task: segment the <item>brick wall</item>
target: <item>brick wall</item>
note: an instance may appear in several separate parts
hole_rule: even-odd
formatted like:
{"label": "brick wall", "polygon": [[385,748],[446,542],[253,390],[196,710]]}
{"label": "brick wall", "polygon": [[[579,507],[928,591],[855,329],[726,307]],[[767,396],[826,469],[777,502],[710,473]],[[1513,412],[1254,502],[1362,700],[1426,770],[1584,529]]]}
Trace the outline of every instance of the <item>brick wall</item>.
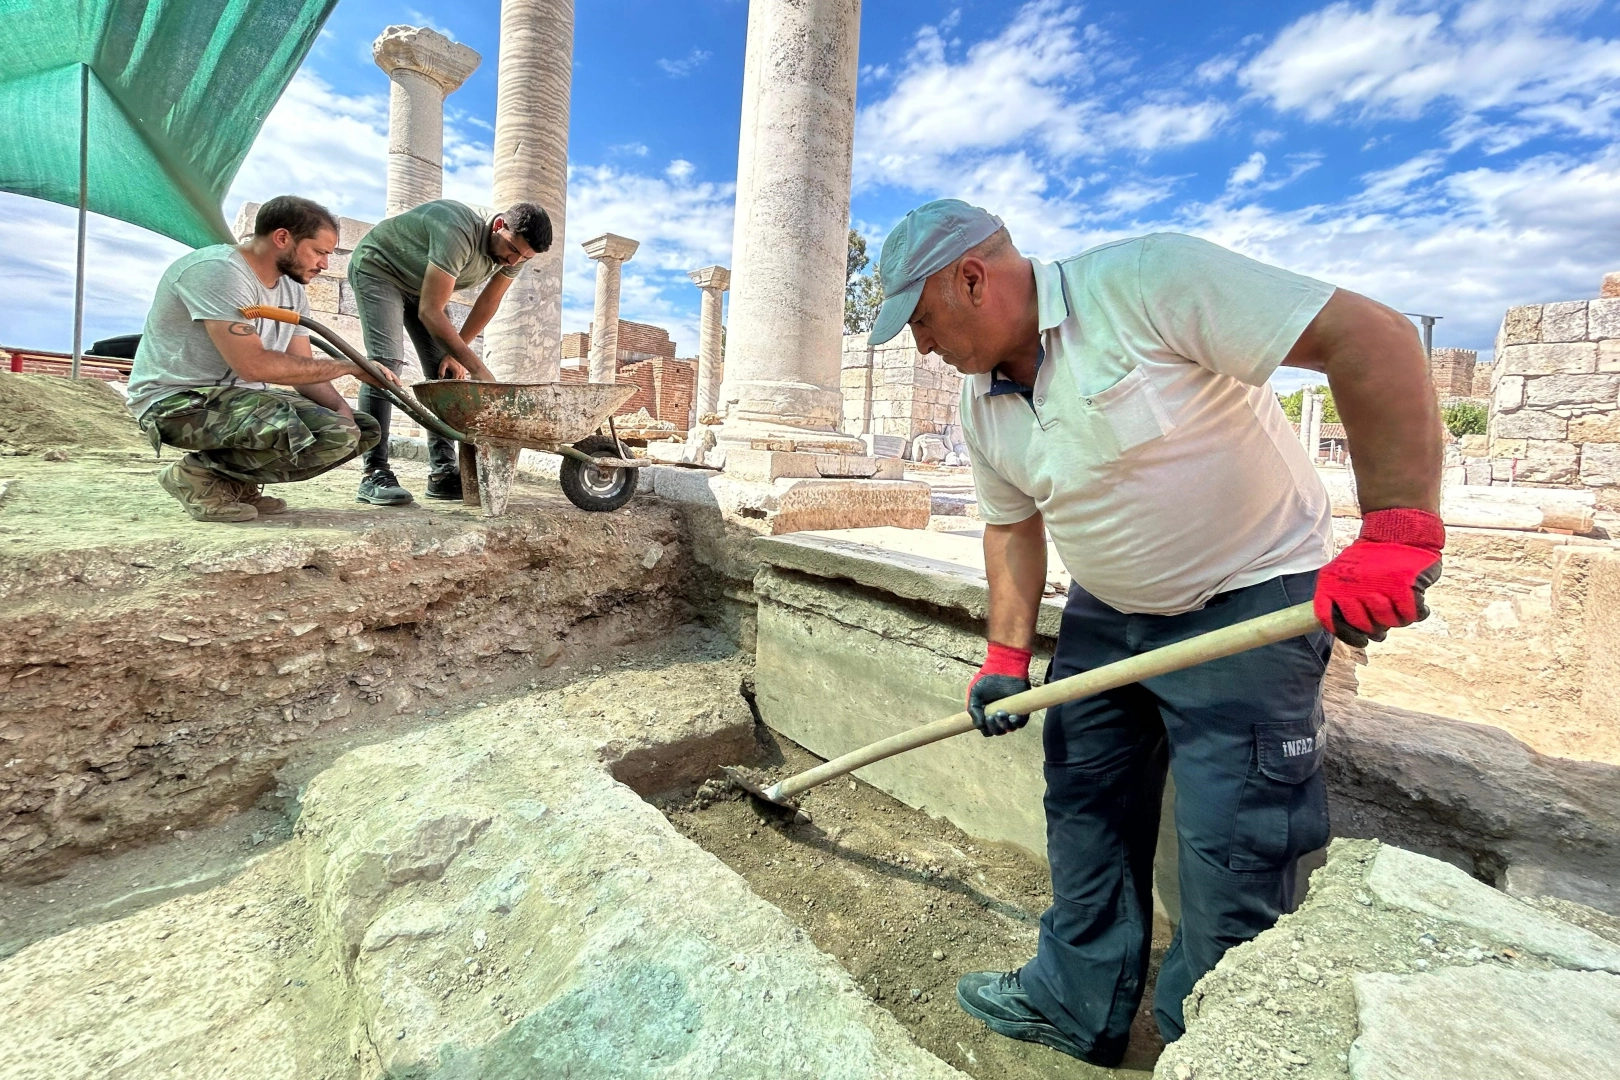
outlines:
{"label": "brick wall", "polygon": [[[676,359],[676,345],[663,327],[620,320],[619,327],[617,367],[621,370],[628,364],[656,357]],[[563,335],[563,359],[588,359],[591,345],[591,330]]]}
{"label": "brick wall", "polygon": [[[629,415],[643,409],[656,419],[670,422],[680,431],[689,430],[690,412],[695,393],[696,361],[658,357],[624,366],[616,375],[620,384],[634,383],[637,393],[615,412],[615,416]],[[588,382],[588,371],[584,366],[562,367],[560,382],[567,384]]]}
{"label": "brick wall", "polygon": [[1468,396],[1478,399],[1489,399],[1492,394],[1492,386],[1494,379],[1494,364],[1475,364],[1471,391]]}
{"label": "brick wall", "polygon": [[844,399],[843,432],[853,435],[870,434],[903,438],[908,446],[919,434],[941,434],[951,446],[961,441],[958,412],[962,377],[936,355],[918,353],[909,328],[881,346],[869,346],[866,335],[846,335],[843,339],[841,386]]}
{"label": "brick wall", "polygon": [[1488,449],[1495,479],[1508,472],[1518,481],[1595,489],[1600,509],[1620,509],[1620,297],[1519,306],[1508,311],[1497,336]]}
{"label": "brick wall", "polygon": [[1435,348],[1432,354],[1430,369],[1431,377],[1439,397],[1443,399],[1473,396],[1474,373],[1477,361],[1477,351],[1455,348]]}

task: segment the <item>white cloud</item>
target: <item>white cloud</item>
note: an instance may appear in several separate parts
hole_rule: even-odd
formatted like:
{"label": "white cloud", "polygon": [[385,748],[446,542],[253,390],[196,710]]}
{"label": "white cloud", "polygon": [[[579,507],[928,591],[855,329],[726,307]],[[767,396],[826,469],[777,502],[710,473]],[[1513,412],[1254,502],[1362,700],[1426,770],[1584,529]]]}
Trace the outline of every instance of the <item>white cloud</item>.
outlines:
{"label": "white cloud", "polygon": [[661,58],[657,62],[657,66],[671,77],[676,78],[686,77],[712,57],[712,52],[694,47],[685,57],[673,60]]}
{"label": "white cloud", "polygon": [[[1129,62],[1098,27],[1081,24],[1079,7],[1050,0],[1038,0],[1020,7],[1000,33],[962,49],[945,37],[945,26],[923,26],[885,96],[861,108],[857,120],[855,171],[857,189],[879,184],[934,188],[955,181],[965,169],[985,164],[1035,162],[1046,172],[1081,157],[1094,158],[1118,149],[1147,153],[1208,138],[1228,114],[1227,106],[1217,101],[1189,99],[1179,91],[1159,90],[1145,96],[1131,93],[1121,78]],[[1104,68],[1109,76],[1103,89],[1097,76]]]}
{"label": "white cloud", "polygon": [[1344,110],[1367,116],[1415,117],[1438,102],[1457,116],[1471,119],[1461,130],[1485,135],[1492,128],[1476,119],[1485,113],[1506,113],[1521,121],[1517,135],[1492,147],[1509,148],[1535,132],[1559,129],[1590,137],[1610,137],[1616,132],[1615,113],[1620,106],[1620,40],[1575,36],[1571,31],[1594,5],[1588,0],[1548,0],[1512,4],[1494,0],[1454,3],[1437,0],[1376,0],[1369,6],[1337,1],[1286,26],[1238,75],[1241,84],[1282,110],[1296,110],[1317,121]]}
{"label": "white cloud", "polygon": [[1228,189],[1232,190],[1252,185],[1263,175],[1267,162],[1266,154],[1255,151],[1241,164],[1231,171],[1228,181]]}
{"label": "white cloud", "polygon": [[699,291],[686,276],[689,270],[712,264],[728,265],[732,238],[733,184],[698,181],[689,162],[676,160],[659,176],[627,172],[609,165],[571,167],[564,277],[564,332],[583,330],[592,318],[596,266],[579,247],[582,241],[609,231],[638,240],[641,246],[624,268],[621,286],[621,318],[663,325],[677,342],[681,355],[696,355]]}

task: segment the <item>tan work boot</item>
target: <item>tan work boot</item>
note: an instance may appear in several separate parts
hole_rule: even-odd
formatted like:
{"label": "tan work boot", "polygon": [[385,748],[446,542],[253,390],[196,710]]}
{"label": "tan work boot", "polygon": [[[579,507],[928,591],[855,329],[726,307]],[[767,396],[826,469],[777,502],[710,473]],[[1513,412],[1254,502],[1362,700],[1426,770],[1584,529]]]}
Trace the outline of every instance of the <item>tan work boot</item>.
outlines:
{"label": "tan work boot", "polygon": [[254,507],[260,516],[279,514],[286,511],[288,505],[285,500],[264,494],[262,485],[245,483],[236,481],[239,491],[238,502]]}
{"label": "tan work boot", "polygon": [[164,489],[181,503],[191,517],[198,521],[219,522],[243,522],[255,519],[259,513],[253,505],[239,501],[239,485],[234,481],[208,470],[190,453],[159,471],[158,478]]}

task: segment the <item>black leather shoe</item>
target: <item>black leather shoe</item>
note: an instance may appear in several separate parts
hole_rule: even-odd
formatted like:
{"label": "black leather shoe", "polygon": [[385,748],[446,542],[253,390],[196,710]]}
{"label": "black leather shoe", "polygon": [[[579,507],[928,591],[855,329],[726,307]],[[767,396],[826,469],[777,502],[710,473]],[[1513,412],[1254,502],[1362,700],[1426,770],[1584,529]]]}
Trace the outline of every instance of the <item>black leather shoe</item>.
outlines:
{"label": "black leather shoe", "polygon": [[961,977],[957,985],[957,1002],[964,1011],[982,1021],[993,1031],[1011,1038],[1042,1044],[1093,1065],[1110,1068],[1117,1065],[1124,1052],[1110,1060],[1093,1055],[1044,1018],[1029,1002],[1027,992],[1020,982],[1020,970],[1006,972],[972,972]]}
{"label": "black leather shoe", "polygon": [[400,485],[393,472],[385,467],[367,472],[359,485],[356,500],[377,505],[392,506],[407,505],[414,501],[412,495]]}
{"label": "black leather shoe", "polygon": [[458,470],[444,473],[430,473],[424,495],[429,499],[462,501],[463,497],[462,479]]}

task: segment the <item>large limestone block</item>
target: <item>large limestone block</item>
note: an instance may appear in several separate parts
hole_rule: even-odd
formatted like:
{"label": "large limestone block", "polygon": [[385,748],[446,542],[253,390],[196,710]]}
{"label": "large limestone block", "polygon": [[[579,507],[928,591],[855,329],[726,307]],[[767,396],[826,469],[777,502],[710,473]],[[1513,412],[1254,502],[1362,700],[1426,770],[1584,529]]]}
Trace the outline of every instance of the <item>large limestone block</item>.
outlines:
{"label": "large limestone block", "polygon": [[[1501,345],[1509,346],[1540,342],[1540,327],[1542,316],[1542,309],[1540,305],[1526,305],[1510,308],[1507,312],[1502,326]],[[1498,357],[1502,351],[1499,347]]]}
{"label": "large limestone block", "polygon": [[1597,348],[1596,343],[1575,341],[1555,344],[1534,344],[1510,346],[1504,349],[1500,361],[1500,376],[1519,375],[1583,374],[1593,372],[1596,366]]}
{"label": "large limestone block", "polygon": [[1608,339],[1598,343],[1598,350],[1597,371],[1603,373],[1611,373],[1620,372],[1620,339]]}
{"label": "large limestone block", "polygon": [[1499,412],[1509,412],[1520,408],[1524,402],[1525,379],[1521,376],[1504,376],[1498,380],[1494,392],[1494,407]]}
{"label": "large limestone block", "polygon": [[1590,442],[1582,445],[1580,480],[1587,487],[1607,487],[1620,486],[1620,444]]}
{"label": "large limestone block", "polygon": [[0,1007],[9,1022],[0,1047],[0,1075],[19,1078],[249,1077],[254,1078],[480,1077],[681,1078],[832,1077],[959,1078],[961,1074],[910,1043],[907,1033],[799,930],[727,867],[686,839],[614,775],[634,760],[662,759],[666,778],[707,771],[752,744],[752,719],[738,692],[741,668],[722,662],[622,673],[494,709],[347,755],[308,785],[297,837],[227,885],[33,946],[0,964]]}
{"label": "large limestone block", "polygon": [[1587,301],[1570,301],[1543,305],[1540,332],[1542,342],[1573,342],[1584,341],[1587,337]]}
{"label": "large limestone block", "polygon": [[1566,375],[1545,376],[1527,381],[1526,402],[1528,406],[1545,408],[1589,404],[1614,404],[1620,394],[1620,374]]}
{"label": "large limestone block", "polygon": [[1605,412],[1572,418],[1568,425],[1568,441],[1575,443],[1620,443],[1620,412]]}
{"label": "large limestone block", "polygon": [[1553,917],[1484,884],[1452,865],[1396,847],[1382,846],[1366,877],[1366,885],[1373,895],[1385,903],[1467,927],[1488,938],[1536,954],[1569,969],[1620,973],[1620,947],[1589,931]]}
{"label": "large limestone block", "polygon": [[1605,339],[1620,338],[1620,298],[1605,298],[1588,301],[1588,313],[1587,338],[1596,341]]}
{"label": "large limestone block", "polygon": [[[1492,432],[1498,439],[1519,439],[1562,440],[1567,437],[1568,421],[1550,413],[1531,410],[1521,410],[1516,412],[1498,415],[1492,419]],[[1503,379],[1504,385],[1510,380]]]}
{"label": "large limestone block", "polygon": [[[1529,439],[1525,442],[1525,454],[1517,461],[1515,479],[1538,483],[1564,484],[1574,482],[1578,476],[1579,466],[1578,448],[1568,442]],[[1499,449],[1496,456],[1508,456]]]}
{"label": "large limestone block", "polygon": [[1523,1077],[1539,1080],[1590,1080],[1614,1074],[1616,1048],[1620,1046],[1620,977],[1588,972],[1516,972],[1473,967],[1426,975],[1362,974],[1353,979],[1360,1031],[1348,1054],[1351,1080],[1506,1080]]}

